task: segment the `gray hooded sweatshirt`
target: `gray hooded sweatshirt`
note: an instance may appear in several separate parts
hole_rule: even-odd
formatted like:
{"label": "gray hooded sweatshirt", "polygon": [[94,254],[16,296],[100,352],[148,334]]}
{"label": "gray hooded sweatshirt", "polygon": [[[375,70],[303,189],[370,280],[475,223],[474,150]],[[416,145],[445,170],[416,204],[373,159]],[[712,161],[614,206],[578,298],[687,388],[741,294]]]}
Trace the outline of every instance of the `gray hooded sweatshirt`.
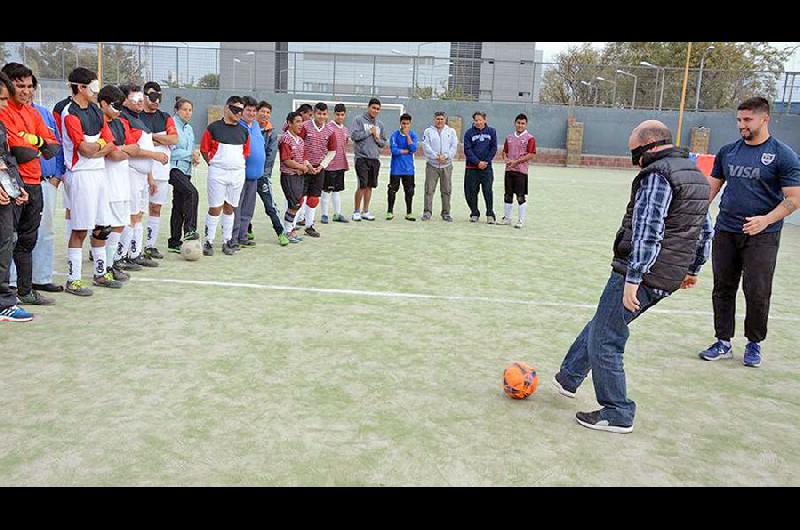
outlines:
{"label": "gray hooded sweatshirt", "polygon": [[[351,128],[351,137],[355,144],[354,151],[354,158],[359,158],[378,159],[382,148],[387,144],[387,138],[385,134],[385,127],[381,121],[370,117],[368,113],[364,114],[355,118]],[[380,142],[376,141],[370,129],[376,125],[379,129]]]}

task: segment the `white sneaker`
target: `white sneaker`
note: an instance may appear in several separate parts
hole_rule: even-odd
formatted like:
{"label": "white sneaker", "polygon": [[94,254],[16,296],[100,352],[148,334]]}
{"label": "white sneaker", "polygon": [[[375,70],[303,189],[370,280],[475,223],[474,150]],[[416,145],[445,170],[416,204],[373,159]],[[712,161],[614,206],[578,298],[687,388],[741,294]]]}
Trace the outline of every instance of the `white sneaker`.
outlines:
{"label": "white sneaker", "polygon": [[357,211],[353,213],[352,220],[358,222],[362,220],[360,212]]}
{"label": "white sneaker", "polygon": [[518,229],[522,229],[524,225],[522,221],[519,221],[513,226]]}
{"label": "white sneaker", "polygon": [[496,223],[499,225],[509,225],[511,224],[511,220],[505,217],[504,217],[499,221]]}
{"label": "white sneaker", "polygon": [[376,219],[371,213],[367,211],[366,213],[365,211],[362,217],[364,220],[370,221],[374,221]]}

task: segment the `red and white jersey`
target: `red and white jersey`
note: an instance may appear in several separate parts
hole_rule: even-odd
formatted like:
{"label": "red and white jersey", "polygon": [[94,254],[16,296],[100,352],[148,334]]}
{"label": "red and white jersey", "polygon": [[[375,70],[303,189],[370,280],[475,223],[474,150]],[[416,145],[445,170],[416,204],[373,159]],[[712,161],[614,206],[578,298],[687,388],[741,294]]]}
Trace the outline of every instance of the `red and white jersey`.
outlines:
{"label": "red and white jersey", "polygon": [[237,123],[232,125],[225,123],[222,118],[210,124],[206,129],[201,140],[200,149],[206,156],[210,167],[226,170],[236,170],[245,169],[246,159],[250,154],[250,148],[249,131]]}
{"label": "red and white jersey", "polygon": [[[151,113],[145,112],[140,113],[140,117],[150,130],[153,136],[166,135],[177,135],[177,129],[173,118],[168,114],[160,110]],[[154,150],[166,154],[169,161],[165,164],[156,161],[152,166],[152,172],[154,180],[161,181],[168,181],[169,179],[171,150],[170,146],[158,144],[154,143]]]}
{"label": "red and white jersey", "polygon": [[333,132],[336,139],[336,154],[330,163],[327,168],[328,171],[347,170],[350,168],[346,154],[346,147],[349,140],[349,129],[344,125],[338,125],[333,120],[325,126]]}
{"label": "red and white jersey", "polygon": [[[106,158],[107,189],[108,201],[113,202],[124,201],[129,200],[130,196],[129,169],[129,159],[116,161]],[[114,144],[119,147],[136,144],[137,142],[129,127],[125,121],[117,118],[108,122],[108,126],[111,131],[114,140]]]}
{"label": "red and white jersey", "polygon": [[65,165],[68,170],[74,172],[78,171],[105,170],[105,158],[88,158],[80,154],[79,149],[80,144],[84,142],[95,143],[101,138],[107,143],[113,143],[113,136],[107,125],[102,112],[96,104],[90,103],[85,110],[73,101],[64,107],[62,114],[64,134],[62,139]]}
{"label": "red and white jersey", "polygon": [[[138,113],[134,112],[127,108],[123,108],[119,118],[121,120],[127,124],[131,134],[141,149],[154,152],[155,148],[152,139],[152,133],[145,123],[141,120]],[[147,174],[151,173],[153,166],[160,163],[148,158],[142,158],[138,157],[128,159],[129,167],[137,171],[142,174]]]}
{"label": "red and white jersey", "polygon": [[304,122],[300,134],[305,143],[305,155],[307,160],[315,167],[319,165],[328,152],[336,150],[336,137],[333,130],[324,125],[319,129],[313,119]]}
{"label": "red and white jersey", "polygon": [[[536,154],[536,145],[535,138],[526,130],[519,135],[515,132],[507,136],[505,141],[503,150],[509,159],[516,160],[528,154]],[[507,169],[528,175],[529,161],[525,161]]]}
{"label": "red and white jersey", "polygon": [[279,140],[280,172],[283,175],[300,175],[301,171],[286,166],[285,162],[288,160],[293,160],[299,164],[303,164],[305,160],[305,142],[300,136],[294,136],[290,131],[285,131]]}

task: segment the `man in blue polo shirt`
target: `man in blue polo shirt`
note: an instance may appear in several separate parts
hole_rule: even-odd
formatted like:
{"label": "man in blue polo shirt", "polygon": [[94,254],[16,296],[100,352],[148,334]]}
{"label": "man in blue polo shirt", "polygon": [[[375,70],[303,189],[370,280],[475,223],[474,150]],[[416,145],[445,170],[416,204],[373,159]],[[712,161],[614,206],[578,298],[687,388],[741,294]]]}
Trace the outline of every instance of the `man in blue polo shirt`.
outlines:
{"label": "man in blue polo shirt", "polygon": [[746,302],[745,335],[748,341],[743,358],[744,366],[757,367],[761,364],[760,342],[766,338],[771,290],[783,219],[800,207],[800,161],[792,149],[770,135],[768,128],[770,118],[768,100],[755,96],[738,105],[736,119],[741,139],[722,147],[716,156],[711,177],[711,201],[725,184],[715,229],[712,258],[714,280],[713,305],[716,342],[699,354],[702,359],[711,361],[732,357],[731,339],[734,335],[736,296],[741,278]]}

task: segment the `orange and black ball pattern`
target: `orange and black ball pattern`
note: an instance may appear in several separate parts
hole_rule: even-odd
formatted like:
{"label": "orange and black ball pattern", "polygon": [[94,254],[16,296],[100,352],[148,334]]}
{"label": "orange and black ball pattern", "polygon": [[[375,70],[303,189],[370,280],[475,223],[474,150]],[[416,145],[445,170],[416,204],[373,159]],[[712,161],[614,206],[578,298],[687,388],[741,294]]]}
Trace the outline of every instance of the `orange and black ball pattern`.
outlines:
{"label": "orange and black ball pattern", "polygon": [[524,363],[520,362],[515,362],[506,367],[503,376],[503,388],[506,394],[512,398],[517,399],[524,399],[534,393],[538,385],[539,379],[535,369]]}

